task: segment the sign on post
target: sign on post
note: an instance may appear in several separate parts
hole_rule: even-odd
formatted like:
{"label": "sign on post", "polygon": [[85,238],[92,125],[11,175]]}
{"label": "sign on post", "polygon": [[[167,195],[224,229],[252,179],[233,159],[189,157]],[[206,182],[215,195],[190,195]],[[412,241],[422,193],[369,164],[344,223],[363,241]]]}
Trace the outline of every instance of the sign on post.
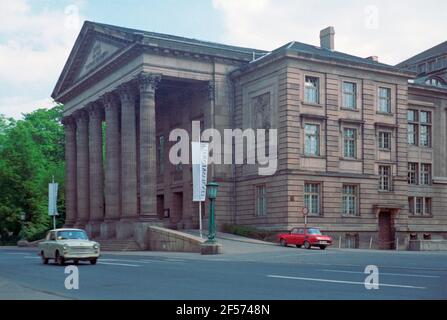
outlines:
{"label": "sign on post", "polygon": [[202,215],[201,210],[202,206],[202,202],[206,200],[206,188],[207,182],[209,147],[208,143],[192,142],[192,163],[193,185],[193,202],[199,202],[199,225],[200,237],[202,237]]}
{"label": "sign on post", "polygon": [[55,218],[58,214],[57,209],[57,199],[58,187],[58,183],[49,183],[49,199],[48,210],[48,214],[53,217],[53,228],[55,229],[56,227]]}

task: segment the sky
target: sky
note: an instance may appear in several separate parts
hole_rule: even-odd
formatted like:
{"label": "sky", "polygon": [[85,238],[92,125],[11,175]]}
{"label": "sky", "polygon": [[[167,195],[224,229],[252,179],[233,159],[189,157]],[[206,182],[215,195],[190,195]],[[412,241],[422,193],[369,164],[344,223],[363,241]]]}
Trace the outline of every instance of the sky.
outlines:
{"label": "sky", "polygon": [[380,62],[394,65],[428,48],[447,40],[447,1],[443,0],[342,0],[125,0],[0,0],[0,113],[9,117],[20,118],[22,114],[42,107],[47,108],[55,105],[50,96],[81,28],[85,20],[218,42],[267,50],[272,50],[290,41],[298,41],[319,46],[319,31],[328,26],[335,26],[335,50],[364,57],[376,55]]}

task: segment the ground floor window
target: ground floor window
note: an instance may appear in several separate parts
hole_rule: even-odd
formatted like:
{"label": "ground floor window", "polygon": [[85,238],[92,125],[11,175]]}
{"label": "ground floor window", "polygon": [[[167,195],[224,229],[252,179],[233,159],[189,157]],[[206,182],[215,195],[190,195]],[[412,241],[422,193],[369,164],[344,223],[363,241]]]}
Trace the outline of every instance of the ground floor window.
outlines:
{"label": "ground floor window", "polygon": [[358,215],[357,204],[357,199],[358,195],[357,186],[355,185],[343,185],[342,192],[342,214],[345,215],[355,216]]}
{"label": "ground floor window", "polygon": [[304,192],[304,206],[308,208],[309,212],[309,215],[320,215],[320,194],[321,190],[320,185],[319,183],[305,183]]}
{"label": "ground floor window", "polygon": [[428,197],[409,197],[408,200],[409,207],[409,211],[410,215],[418,216],[423,215],[431,215],[432,211],[432,198]]}
{"label": "ground floor window", "polygon": [[257,216],[264,216],[267,214],[267,210],[266,191],[266,186],[264,185],[258,185],[260,186],[256,186],[256,205],[255,212]]}

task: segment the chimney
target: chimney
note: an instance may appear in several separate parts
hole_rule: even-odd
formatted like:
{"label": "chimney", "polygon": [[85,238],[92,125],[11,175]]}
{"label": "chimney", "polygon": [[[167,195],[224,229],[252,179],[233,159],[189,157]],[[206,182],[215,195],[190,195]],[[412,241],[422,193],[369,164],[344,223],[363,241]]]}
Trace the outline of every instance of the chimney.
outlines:
{"label": "chimney", "polygon": [[371,57],[367,57],[366,59],[376,62],[379,62],[379,57],[377,56],[369,56]]}
{"label": "chimney", "polygon": [[333,51],[334,49],[334,40],[335,32],[334,27],[330,26],[320,31],[320,47],[326,49]]}

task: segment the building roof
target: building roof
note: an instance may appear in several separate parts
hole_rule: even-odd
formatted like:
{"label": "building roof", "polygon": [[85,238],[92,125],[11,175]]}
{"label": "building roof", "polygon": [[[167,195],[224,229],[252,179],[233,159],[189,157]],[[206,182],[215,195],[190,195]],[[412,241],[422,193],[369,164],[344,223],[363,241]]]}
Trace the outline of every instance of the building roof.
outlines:
{"label": "building roof", "polygon": [[401,69],[411,65],[417,64],[418,62],[422,61],[447,53],[447,41],[444,42],[439,44],[414,56],[396,65],[396,67],[401,68]]}

